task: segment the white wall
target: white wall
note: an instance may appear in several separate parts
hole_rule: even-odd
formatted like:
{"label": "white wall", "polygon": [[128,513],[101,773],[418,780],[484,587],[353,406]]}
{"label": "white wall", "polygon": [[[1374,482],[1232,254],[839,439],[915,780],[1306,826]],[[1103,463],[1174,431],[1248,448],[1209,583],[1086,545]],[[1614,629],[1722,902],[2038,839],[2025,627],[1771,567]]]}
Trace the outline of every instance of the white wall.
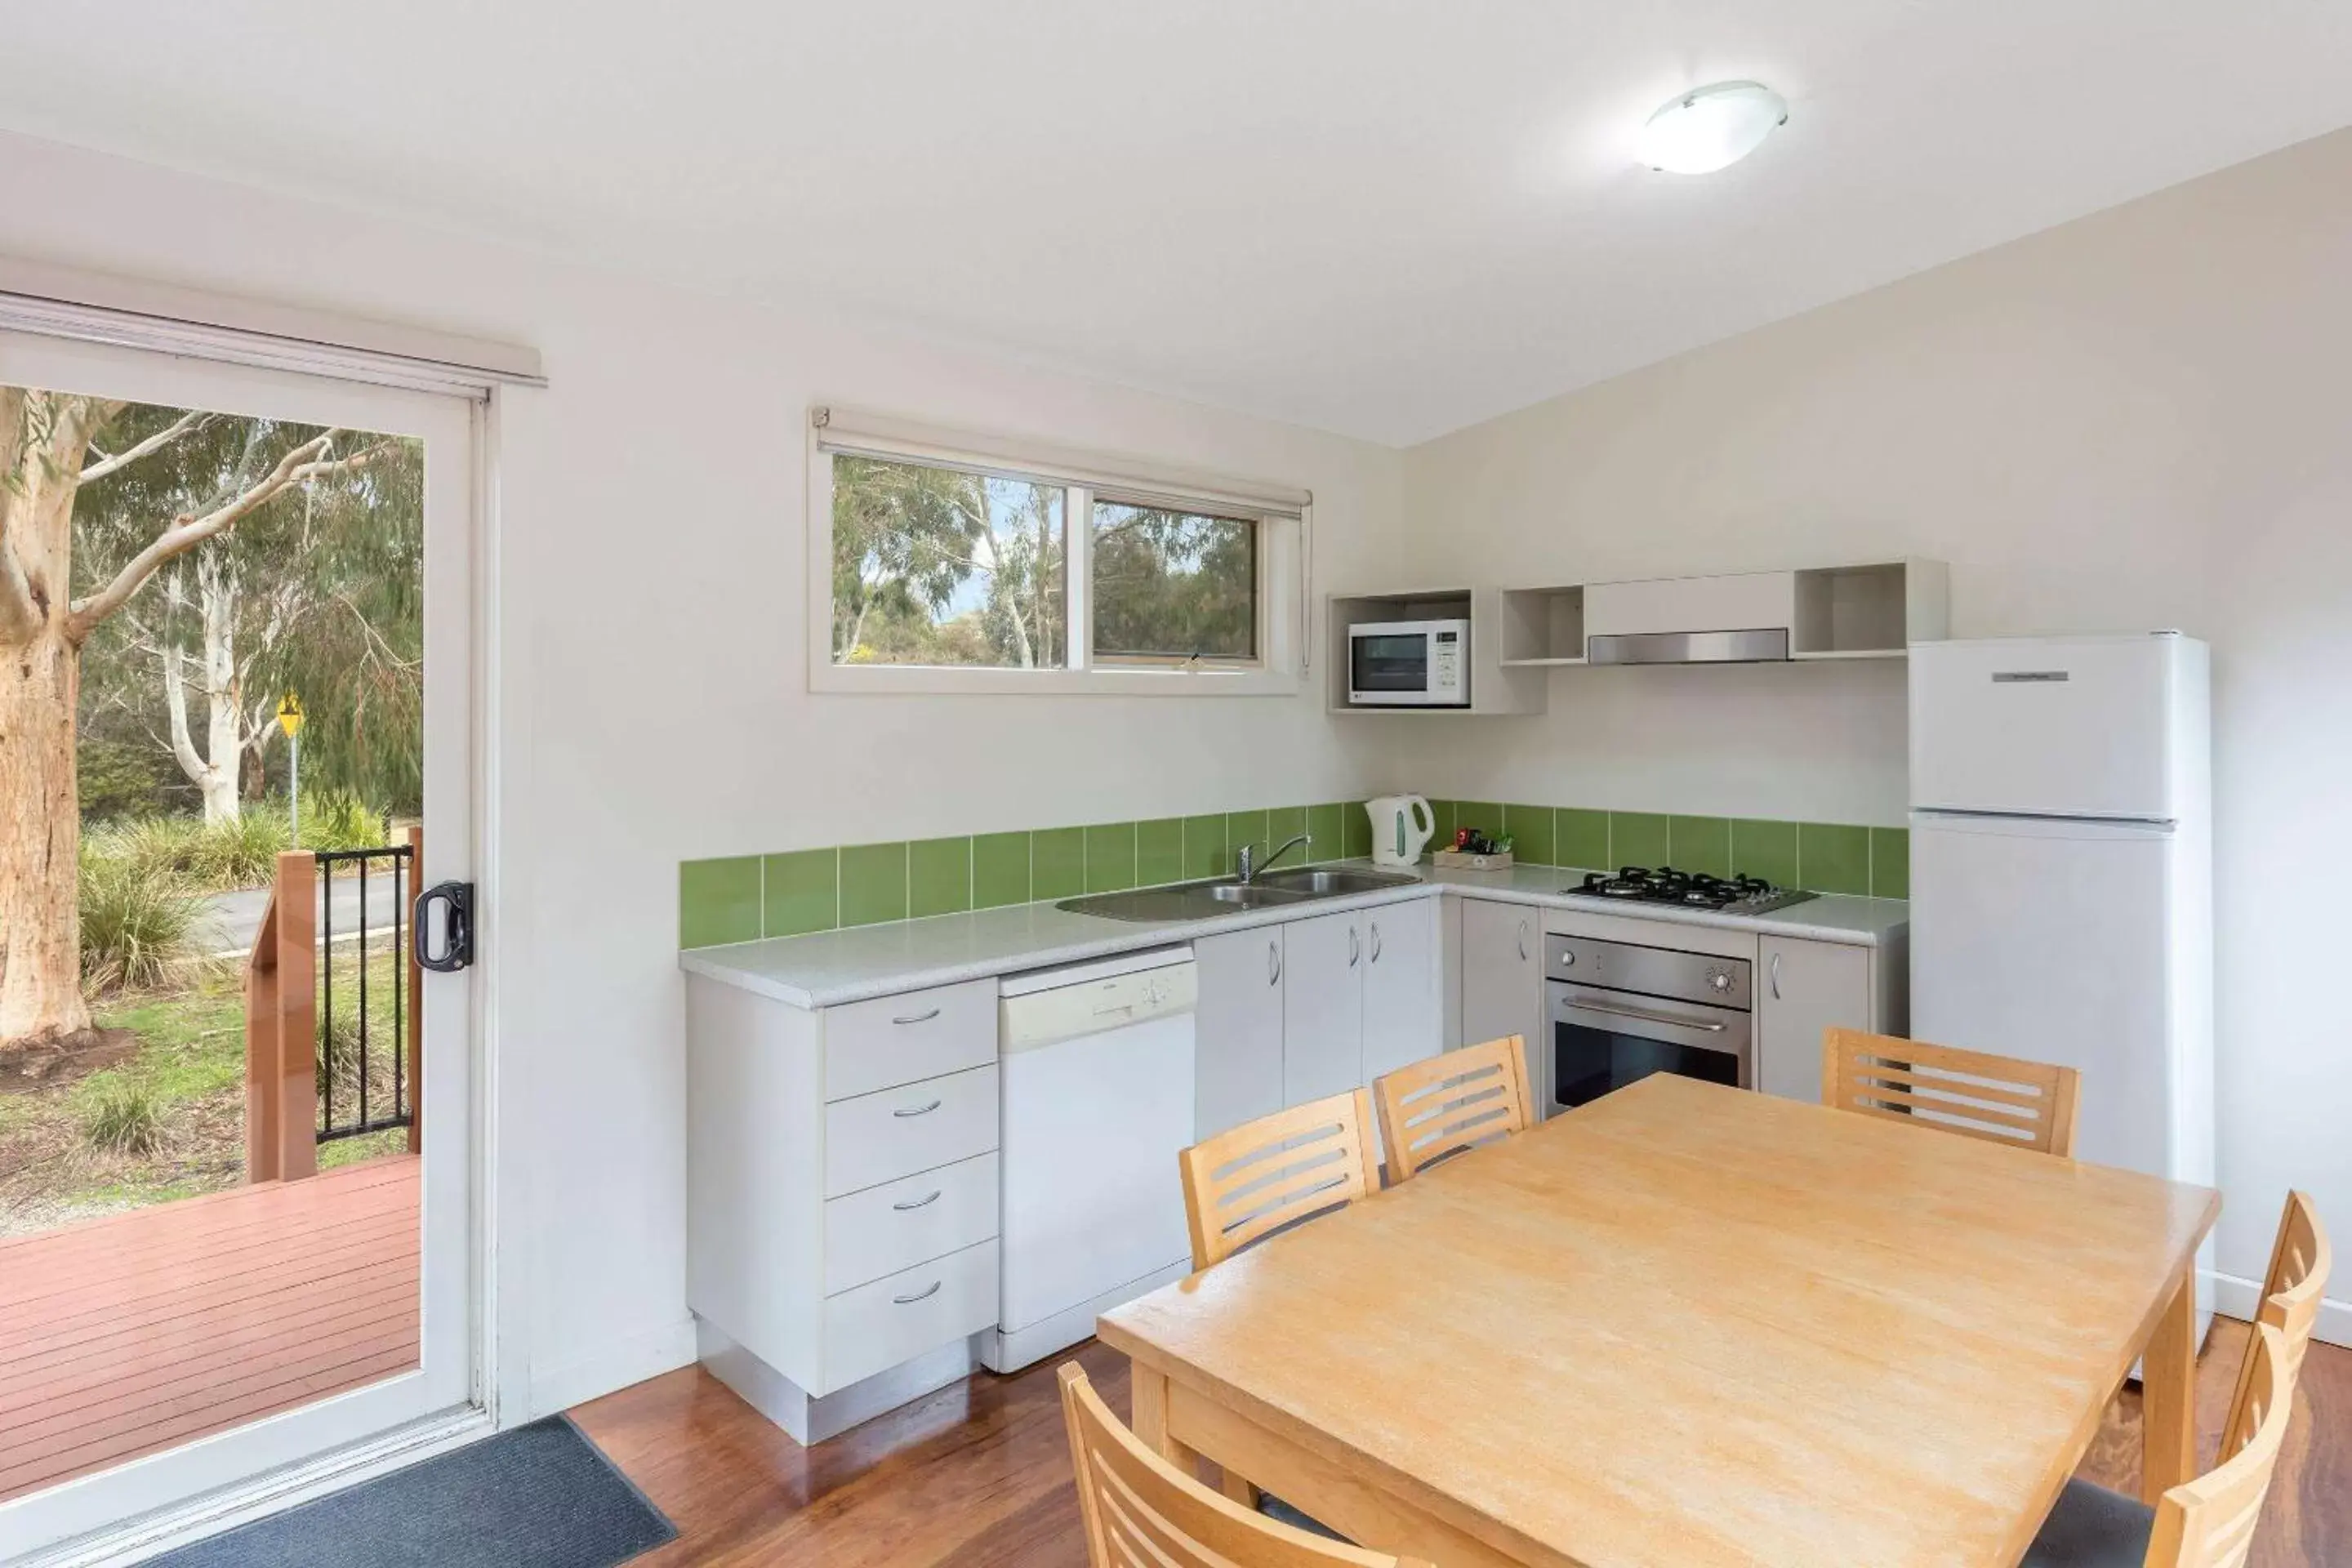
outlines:
{"label": "white wall", "polygon": [[[1587,580],[1920,555],[1949,561],[1955,636],[2179,626],[2211,641],[2215,671],[2222,1269],[2259,1279],[2284,1190],[2307,1187],[2326,1213],[2352,1216],[2352,1038],[2332,997],[2352,910],[2341,885],[2352,854],[2352,132],[2323,139],[1423,446],[1408,453],[1406,524],[1420,577],[1461,578],[1465,560],[1519,582]],[[1464,722],[1386,719],[1385,784],[1476,798],[1900,824],[1906,802],[1903,674],[1899,668],[1559,671],[1545,717]]]}
{"label": "white wall", "polygon": [[530,256],[20,138],[0,136],[0,253],[528,343],[542,349],[551,385],[507,400],[499,466],[498,832],[505,897],[495,915],[500,1083],[503,1387],[530,1413],[558,1407],[689,1359],[683,1295],[681,985],[675,965],[678,861],[709,855],[1341,798],[1362,783],[1319,710],[1319,698],[1155,700],[811,697],[803,672],[804,416],[815,400],[1120,451],[1312,489],[1321,564],[1360,576],[1360,553],[1392,544],[1402,460],[1382,449],[831,323],[649,287]]}

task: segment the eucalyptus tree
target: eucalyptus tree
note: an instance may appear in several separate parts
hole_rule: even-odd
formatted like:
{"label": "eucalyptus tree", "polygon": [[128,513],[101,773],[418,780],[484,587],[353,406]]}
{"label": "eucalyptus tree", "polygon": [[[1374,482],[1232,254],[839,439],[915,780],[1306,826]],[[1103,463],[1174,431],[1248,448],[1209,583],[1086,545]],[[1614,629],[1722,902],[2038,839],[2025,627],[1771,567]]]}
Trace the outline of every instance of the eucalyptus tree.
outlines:
{"label": "eucalyptus tree", "polygon": [[135,544],[97,570],[77,564],[77,505],[85,488],[126,474],[215,427],[203,412],[147,410],[90,395],[0,384],[0,1050],[87,1031],[89,1016],[79,988],[78,883],[79,853],[75,738],[84,649],[95,633],[135,602],[153,579],[272,502],[321,479],[366,468],[385,453],[384,445],[333,429],[289,432],[266,467],[248,468],[236,489],[216,489],[187,509],[149,514]]}

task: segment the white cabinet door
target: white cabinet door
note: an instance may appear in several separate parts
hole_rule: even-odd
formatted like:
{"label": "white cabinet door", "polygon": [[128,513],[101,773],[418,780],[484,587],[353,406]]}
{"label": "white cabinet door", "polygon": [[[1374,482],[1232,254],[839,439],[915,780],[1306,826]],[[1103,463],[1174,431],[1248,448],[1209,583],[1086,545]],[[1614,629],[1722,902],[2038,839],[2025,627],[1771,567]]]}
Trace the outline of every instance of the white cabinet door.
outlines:
{"label": "white cabinet door", "polygon": [[1245,1121],[1281,1110],[1285,1104],[1284,994],[1284,929],[1276,926],[1196,939],[1192,945],[1198,984],[1196,1025],[1196,1138],[1204,1139]]}
{"label": "white cabinet door", "polygon": [[1290,922],[1283,928],[1283,1102],[1288,1107],[1355,1089],[1362,1082],[1362,975],[1365,942],[1359,914],[1339,912]]}
{"label": "white cabinet door", "polygon": [[1757,1006],[1756,1087],[1768,1094],[1820,1102],[1823,1032],[1832,1026],[1868,1030],[1873,1026],[1868,950],[1846,944],[1766,936],[1759,941]]}
{"label": "white cabinet door", "polygon": [[1373,1079],[1396,1068],[1437,1055],[1444,1048],[1438,985],[1435,899],[1417,898],[1405,902],[1363,910],[1357,918],[1364,932],[1362,997],[1362,1082],[1368,1087]]}
{"label": "white cabinet door", "polygon": [[1469,1046],[1517,1034],[1526,1042],[1528,1087],[1537,1118],[1549,1113],[1549,1034],[1545,1007],[1539,911],[1533,907],[1465,898],[1461,905],[1460,998],[1462,1043]]}

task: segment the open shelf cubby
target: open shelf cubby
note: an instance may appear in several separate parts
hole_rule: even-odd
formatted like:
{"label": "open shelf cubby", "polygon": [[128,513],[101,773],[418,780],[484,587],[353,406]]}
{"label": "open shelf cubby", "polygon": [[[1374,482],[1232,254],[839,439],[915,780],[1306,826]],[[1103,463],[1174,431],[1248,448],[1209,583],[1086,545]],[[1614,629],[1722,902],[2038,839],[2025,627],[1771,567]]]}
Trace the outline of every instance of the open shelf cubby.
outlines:
{"label": "open shelf cubby", "polygon": [[[1507,668],[1497,655],[1506,645],[1508,616],[1505,592],[1493,588],[1442,588],[1376,594],[1333,595],[1327,603],[1327,710],[1333,714],[1362,715],[1507,714],[1543,712],[1549,697],[1539,672]],[[1360,624],[1458,618],[1471,623],[1470,705],[1466,708],[1357,707],[1349,703],[1349,627]]]}
{"label": "open shelf cubby", "polygon": [[1507,668],[1545,668],[1586,664],[1583,586],[1567,586],[1504,590],[1502,599],[1500,664]]}
{"label": "open shelf cubby", "polygon": [[1795,602],[1790,649],[1792,659],[1842,659],[1904,657],[1911,641],[1937,640],[1948,636],[1947,571],[1940,562],[1911,561],[1798,570],[1795,574]]}

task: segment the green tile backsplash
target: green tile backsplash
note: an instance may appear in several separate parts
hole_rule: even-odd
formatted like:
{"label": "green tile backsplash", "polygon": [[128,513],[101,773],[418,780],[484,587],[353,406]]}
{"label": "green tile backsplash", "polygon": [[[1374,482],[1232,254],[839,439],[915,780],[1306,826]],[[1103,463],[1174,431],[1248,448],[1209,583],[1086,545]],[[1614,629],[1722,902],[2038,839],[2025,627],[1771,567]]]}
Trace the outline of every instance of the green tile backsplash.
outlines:
{"label": "green tile backsplash", "polygon": [[1671,844],[1671,817],[1659,814],[1611,812],[1610,816],[1610,856],[1607,868],[1629,866],[1656,867],[1674,863]]}
{"label": "green tile backsplash", "polygon": [[[1283,862],[1363,858],[1370,853],[1370,825],[1360,801],[716,858],[680,864],[680,945],[702,947],[1213,876],[1230,871],[1234,849],[1245,841],[1268,848],[1299,831],[1313,834],[1314,843]],[[1586,869],[1662,864],[1717,874],[1743,873],[1816,891],[1908,897],[1908,837],[1906,829],[1433,800],[1438,848],[1462,826],[1513,836],[1515,858],[1522,864]]]}
{"label": "green tile backsplash", "polygon": [[908,847],[905,842],[844,847],[840,851],[840,923],[845,927],[903,920],[908,916]]}

